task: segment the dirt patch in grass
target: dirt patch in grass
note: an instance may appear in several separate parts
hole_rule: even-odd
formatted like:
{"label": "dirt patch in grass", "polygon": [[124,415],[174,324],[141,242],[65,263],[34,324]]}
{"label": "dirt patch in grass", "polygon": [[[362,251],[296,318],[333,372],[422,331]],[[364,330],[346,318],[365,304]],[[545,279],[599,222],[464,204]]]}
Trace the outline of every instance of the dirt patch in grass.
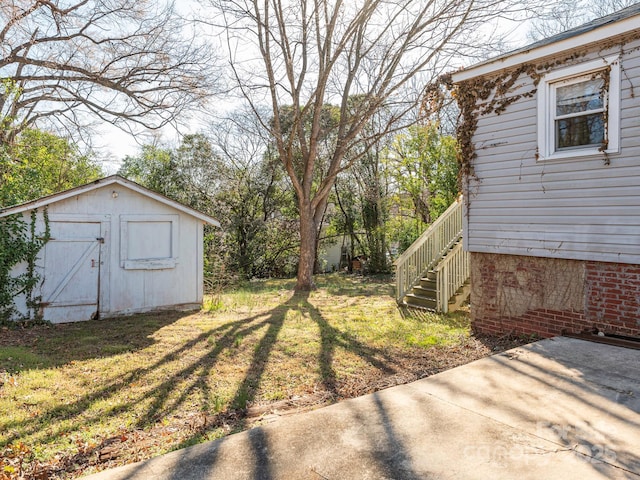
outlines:
{"label": "dirt patch in grass", "polygon": [[224,293],[198,313],[166,313],[21,330],[0,331],[0,478],[70,478],[148,458],[169,451],[216,438],[294,413],[300,412],[421,378],[527,342],[524,338],[471,337],[467,312],[445,315],[399,310],[393,300],[390,279],[368,279],[340,274],[317,277],[318,291],[294,296],[291,281],[259,281]]}

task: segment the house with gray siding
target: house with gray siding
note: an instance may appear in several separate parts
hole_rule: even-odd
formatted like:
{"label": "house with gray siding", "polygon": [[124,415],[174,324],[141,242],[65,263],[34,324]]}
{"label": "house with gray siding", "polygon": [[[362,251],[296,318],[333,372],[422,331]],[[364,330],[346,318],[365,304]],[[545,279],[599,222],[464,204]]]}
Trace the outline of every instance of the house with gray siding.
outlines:
{"label": "house with gray siding", "polygon": [[462,151],[464,202],[464,246],[471,254],[471,307],[473,327],[477,332],[535,334],[547,336],[596,330],[605,334],[640,335],[640,3],[564,33],[454,73],[450,80],[464,118],[459,135]]}

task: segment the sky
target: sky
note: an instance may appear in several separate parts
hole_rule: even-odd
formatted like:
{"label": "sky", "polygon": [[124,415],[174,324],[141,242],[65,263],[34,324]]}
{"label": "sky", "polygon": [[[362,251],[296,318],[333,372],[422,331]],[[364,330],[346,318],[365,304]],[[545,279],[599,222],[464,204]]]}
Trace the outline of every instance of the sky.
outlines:
{"label": "sky", "polygon": [[198,133],[206,127],[197,120],[193,120],[178,132],[173,126],[169,125],[158,131],[151,131],[143,132],[135,136],[107,123],[97,127],[98,133],[93,140],[93,149],[97,154],[107,175],[116,174],[125,156],[133,156],[139,153],[141,145],[148,144],[158,141],[163,144],[173,145],[179,143],[182,135],[189,133]]}
{"label": "sky", "polygon": [[[187,127],[178,132],[173,126],[168,126],[160,131],[134,136],[110,124],[106,124],[99,128],[100,133],[94,141],[95,149],[103,163],[103,168],[108,175],[116,173],[123,159],[128,155],[135,155],[139,152],[140,144],[150,143],[154,137],[164,144],[178,144],[182,134],[191,133],[196,133],[203,130],[205,126],[197,120],[192,120]],[[529,28],[523,28],[523,24],[503,20],[497,29],[508,32],[508,42],[511,49],[519,48],[527,43],[526,33]],[[217,98],[215,103],[225,105],[224,99]]]}
{"label": "sky", "polygon": [[103,159],[103,167],[108,175],[116,173],[123,158],[128,155],[135,155],[139,148],[133,136],[109,124],[106,124],[100,128],[101,133],[95,141],[95,148],[98,153]]}

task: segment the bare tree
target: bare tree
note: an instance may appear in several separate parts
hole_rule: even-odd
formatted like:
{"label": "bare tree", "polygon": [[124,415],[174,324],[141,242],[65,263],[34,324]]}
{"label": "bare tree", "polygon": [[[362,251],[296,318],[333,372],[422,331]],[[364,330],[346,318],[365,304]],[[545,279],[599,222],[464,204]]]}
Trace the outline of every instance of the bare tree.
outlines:
{"label": "bare tree", "polygon": [[533,21],[527,34],[530,40],[535,41],[569,30],[596,18],[602,17],[622,9],[638,3],[638,0],[600,0],[595,2],[592,0],[559,0],[550,4],[537,13],[536,17]]}
{"label": "bare tree", "polygon": [[68,134],[81,134],[89,118],[105,120],[125,129],[131,129],[136,125],[147,128],[158,128],[176,119],[187,107],[202,103],[215,83],[212,49],[189,36],[185,21],[176,14],[172,4],[147,0],[1,0],[0,5],[0,133],[0,140],[5,143],[12,141],[21,130],[31,127],[66,129]]}
{"label": "bare tree", "polygon": [[[305,291],[314,287],[312,274],[316,249],[316,233],[337,175],[359,160],[378,139],[415,121],[417,105],[425,93],[425,86],[452,67],[452,59],[471,53],[484,26],[499,15],[509,15],[515,6],[495,0],[360,0],[347,2],[340,0],[211,0],[224,22],[230,62],[237,87],[259,117],[261,104],[269,103],[271,112],[270,118],[261,120],[274,139],[279,157],[290,178],[296,194],[299,208],[301,249],[296,289]],[[340,112],[328,157],[320,141],[327,136],[322,131],[322,117],[327,105],[335,105]],[[387,111],[387,122],[374,132],[364,129],[374,115],[383,109]],[[283,124],[282,113],[286,111],[287,123]],[[318,155],[320,149],[324,151],[320,161]]]}

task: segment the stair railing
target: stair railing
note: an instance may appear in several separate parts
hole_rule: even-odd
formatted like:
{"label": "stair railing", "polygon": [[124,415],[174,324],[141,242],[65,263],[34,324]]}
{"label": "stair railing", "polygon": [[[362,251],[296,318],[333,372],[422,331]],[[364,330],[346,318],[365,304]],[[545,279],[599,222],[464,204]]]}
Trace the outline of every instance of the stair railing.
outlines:
{"label": "stair railing", "polygon": [[461,241],[450,251],[438,265],[436,269],[437,288],[436,293],[436,310],[443,313],[448,313],[449,300],[465,283],[469,279],[470,273],[469,253],[464,250]]}
{"label": "stair railing", "polygon": [[462,234],[463,201],[461,196],[437,219],[429,227],[396,261],[396,299],[398,303],[402,303],[404,297],[409,290],[418,283],[425,271],[435,267],[446,251],[459,240]]}

